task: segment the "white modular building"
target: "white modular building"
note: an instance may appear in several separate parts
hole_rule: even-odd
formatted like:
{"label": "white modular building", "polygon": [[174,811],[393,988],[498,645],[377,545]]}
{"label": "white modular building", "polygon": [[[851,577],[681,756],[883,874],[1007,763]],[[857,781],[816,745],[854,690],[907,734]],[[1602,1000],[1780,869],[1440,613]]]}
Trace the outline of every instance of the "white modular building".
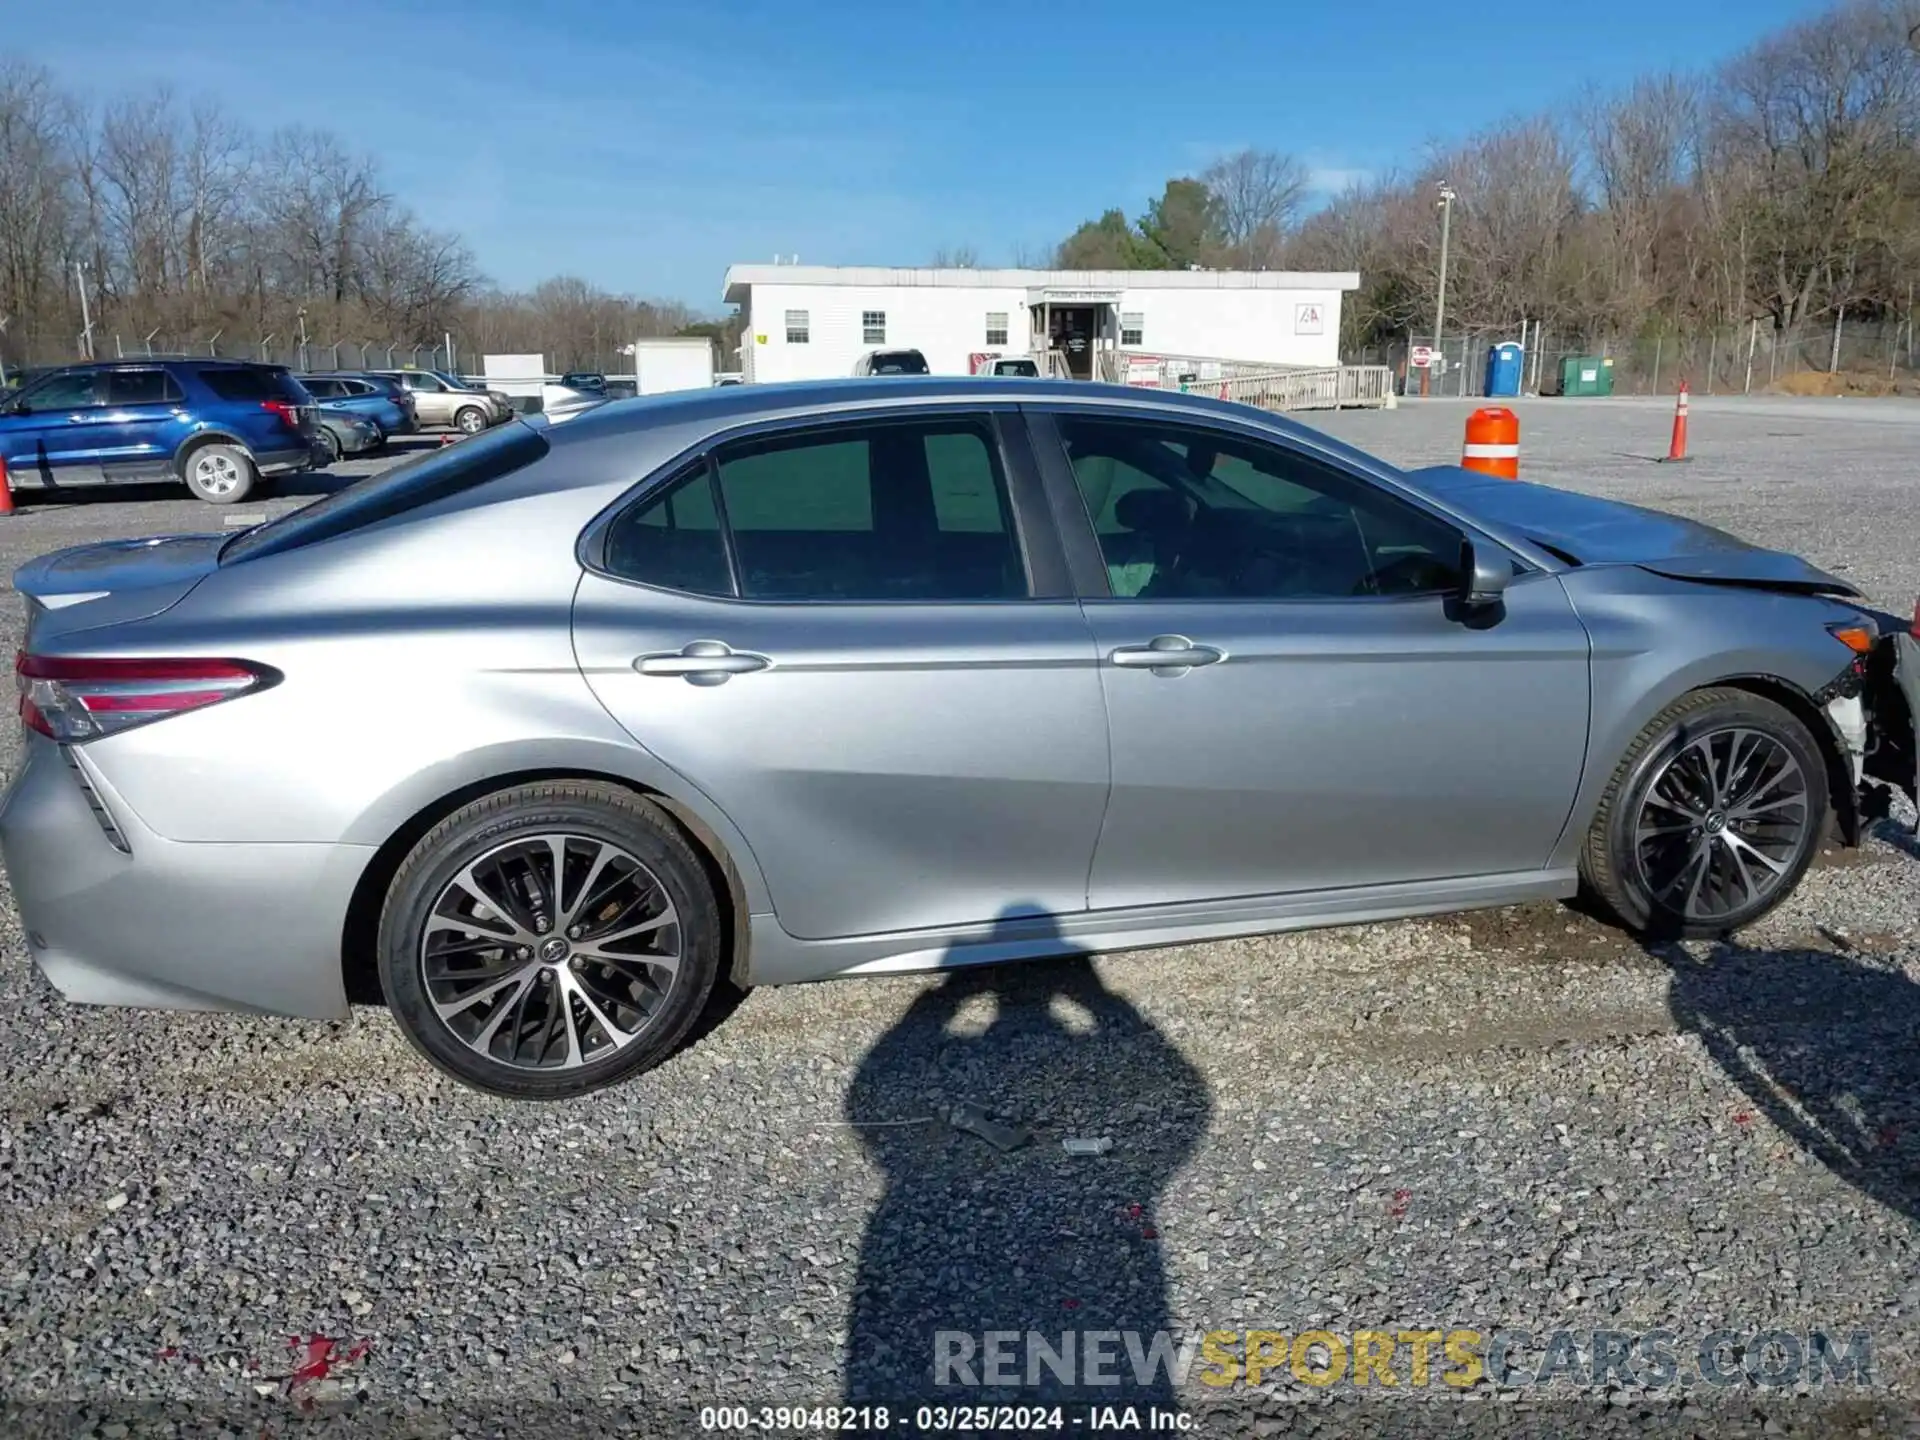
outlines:
{"label": "white modular building", "polygon": [[1051,271],[1014,269],[835,267],[776,264],[730,266],[725,277],[724,300],[740,307],[745,322],[739,365],[745,381],[770,382],[849,376],[862,355],[877,350],[918,349],[934,374],[973,374],[985,357],[1055,353],[1068,372],[1079,378],[1124,378],[1127,366],[1177,356],[1284,366],[1337,366],[1342,296],[1360,285],[1357,272],[1210,271]]}

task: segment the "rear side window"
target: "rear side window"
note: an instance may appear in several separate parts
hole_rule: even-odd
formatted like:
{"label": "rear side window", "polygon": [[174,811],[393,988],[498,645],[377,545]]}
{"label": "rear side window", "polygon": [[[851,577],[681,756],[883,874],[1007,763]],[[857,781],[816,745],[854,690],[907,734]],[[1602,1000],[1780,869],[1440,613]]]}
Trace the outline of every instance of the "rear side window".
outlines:
{"label": "rear side window", "polygon": [[118,406],[176,403],[184,399],[180,387],[165,370],[112,371],[106,378],[106,404]]}
{"label": "rear side window", "polygon": [[696,594],[731,597],[735,592],[726,539],[719,523],[710,469],[703,463],[689,476],[620,517],[607,533],[605,566],[616,575],[660,587]]}
{"label": "rear side window", "polygon": [[849,425],[722,446],[710,469],[622,515],[608,531],[605,568],[620,577],[669,588],[763,600],[810,601],[976,601],[1021,598],[1029,593],[995,438],[984,419],[945,417],[919,421]]}
{"label": "rear side window", "polygon": [[309,393],[317,398],[335,398],[348,393],[343,382],[317,377],[307,376],[302,379],[302,383]]}
{"label": "rear side window", "polygon": [[262,367],[211,367],[198,371],[198,378],[220,399],[231,401],[260,401],[278,399],[299,402],[305,395],[286,370]]}
{"label": "rear side window", "polygon": [[432,448],[389,470],[362,479],[300,509],[238,535],[223,547],[219,562],[224,565],[299,548],[350,533],[468,491],[530,465],[546,455],[550,447],[543,436],[521,424],[507,424],[452,446]]}

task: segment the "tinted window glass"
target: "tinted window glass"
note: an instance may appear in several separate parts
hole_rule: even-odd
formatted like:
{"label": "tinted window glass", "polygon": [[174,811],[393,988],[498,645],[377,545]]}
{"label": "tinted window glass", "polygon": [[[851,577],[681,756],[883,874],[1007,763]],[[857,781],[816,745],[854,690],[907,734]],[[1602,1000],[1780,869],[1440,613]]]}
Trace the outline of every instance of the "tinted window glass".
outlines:
{"label": "tinted window glass", "polygon": [[1451,526],[1326,463],[1288,449],[1172,426],[1064,417],[1059,421],[1082,496],[1098,537],[1115,597],[1321,599],[1444,592],[1459,586],[1462,537]]}
{"label": "tinted window glass", "polygon": [[628,580],[697,594],[728,595],[734,594],[725,541],[714,506],[712,477],[704,464],[692,475],[622,515],[607,531],[605,566],[611,573]]}
{"label": "tinted window glass", "polygon": [[510,423],[452,446],[431,448],[390,469],[362,479],[297,510],[236,536],[220,551],[222,564],[298,548],[369,526],[414,509],[449,498],[530,465],[549,452],[545,437],[521,424]]}
{"label": "tinted window glass", "polygon": [[170,403],[179,401],[182,397],[178,386],[164,370],[112,371],[106,378],[106,403],[117,406],[126,406]]}
{"label": "tinted window glass", "polygon": [[725,447],[717,455],[721,497],[735,552],[741,593],[749,598],[813,600],[985,600],[1025,596],[1027,590],[993,434],[984,422],[957,418],[846,427]]}
{"label": "tinted window glass", "polygon": [[101,402],[96,399],[96,381],[101,378],[96,372],[78,371],[53,376],[25,390],[17,397],[19,402],[35,410],[63,410],[88,407]]}
{"label": "tinted window glass", "polygon": [[917,351],[875,353],[872,359],[872,373],[877,375],[900,374],[929,374],[927,362]]}
{"label": "tinted window glass", "polygon": [[270,399],[283,399],[298,402],[308,397],[286,370],[261,367],[204,368],[198,372],[200,380],[220,399],[232,401],[258,401]]}
{"label": "tinted window glass", "polygon": [[335,398],[349,393],[343,382],[314,376],[304,376],[301,382],[310,394],[318,398]]}

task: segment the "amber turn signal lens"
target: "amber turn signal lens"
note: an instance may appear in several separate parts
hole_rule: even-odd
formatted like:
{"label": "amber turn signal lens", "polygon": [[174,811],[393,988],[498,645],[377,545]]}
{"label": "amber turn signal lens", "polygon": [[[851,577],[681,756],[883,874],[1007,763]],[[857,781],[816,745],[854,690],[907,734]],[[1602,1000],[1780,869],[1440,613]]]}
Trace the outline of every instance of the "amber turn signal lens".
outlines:
{"label": "amber turn signal lens", "polygon": [[1857,654],[1864,655],[1870,653],[1878,637],[1872,629],[1862,626],[1844,625],[1831,627],[1829,632],[1839,641]]}

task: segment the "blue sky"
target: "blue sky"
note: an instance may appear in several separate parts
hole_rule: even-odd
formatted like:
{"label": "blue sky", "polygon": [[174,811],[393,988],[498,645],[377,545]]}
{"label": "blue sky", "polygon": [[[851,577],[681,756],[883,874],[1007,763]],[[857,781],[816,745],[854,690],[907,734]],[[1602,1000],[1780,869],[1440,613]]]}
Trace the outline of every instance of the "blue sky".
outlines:
{"label": "blue sky", "polygon": [[94,99],[165,81],[184,97],[211,96],[262,130],[289,123],[325,126],[380,156],[388,186],[432,224],[464,233],[487,274],[509,287],[568,272],[615,290],[676,298],[717,313],[725,264],[798,254],[805,263],[925,264],[937,248],[971,245],[985,263],[1012,264],[1018,246],[1038,252],[1111,204],[1135,214],[1166,178],[1250,143],[1298,153],[1325,184],[1415,161],[1427,145],[1512,114],[1572,103],[1584,81],[1612,84],[1661,67],[1711,63],[1777,25],[1824,9],[1818,0],[1523,0],[1210,3],[896,0],[892,3],[738,0],[320,0],[308,5],[222,0],[169,5],[93,0],[89,4],[19,6],[0,29],[0,51],[44,62],[70,87]]}

